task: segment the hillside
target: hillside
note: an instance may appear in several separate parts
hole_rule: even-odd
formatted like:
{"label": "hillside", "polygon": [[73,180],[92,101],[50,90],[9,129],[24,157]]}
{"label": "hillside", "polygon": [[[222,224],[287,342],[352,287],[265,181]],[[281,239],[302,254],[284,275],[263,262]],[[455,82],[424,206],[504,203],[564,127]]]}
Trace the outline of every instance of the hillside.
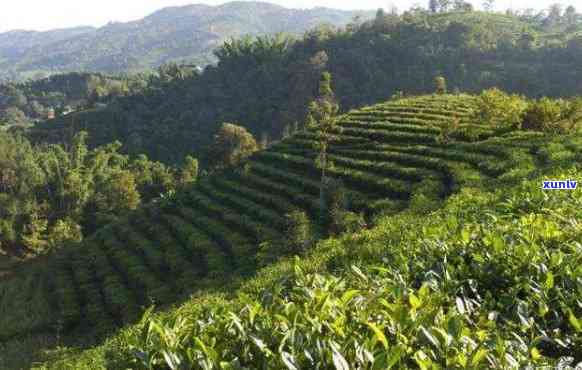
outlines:
{"label": "hillside", "polygon": [[92,27],[79,27],[77,28],[54,30],[43,32],[38,32],[21,30],[17,30],[0,33],[0,51],[3,61],[12,59],[23,53],[27,50],[34,47],[44,47],[53,43],[59,42],[76,37],[85,33],[89,33],[96,30]]}
{"label": "hillside", "polygon": [[[4,357],[0,357],[0,368],[14,368],[39,355],[27,352],[62,344],[74,347],[94,343],[122,325],[136,322],[144,308],[153,303],[159,308],[187,301],[186,305],[174,313],[129,329],[104,346],[81,354],[63,349],[52,354],[53,368],[147,368],[156,363],[167,369],[172,360],[191,364],[228,362],[303,369],[311,360],[326,364],[375,360],[382,369],[387,362],[401,366],[442,361],[449,356],[438,347],[442,340],[455,347],[455,361],[482,366],[504,358],[517,364],[549,363],[568,353],[581,362],[579,324],[582,308],[575,292],[580,290],[580,230],[577,223],[582,198],[579,191],[543,193],[540,189],[541,178],[579,178],[582,147],[581,136],[498,130],[471,119],[477,99],[469,95],[444,95],[400,99],[352,111],[341,117],[330,152],[330,175],[343,184],[350,220],[337,231],[348,231],[345,237],[328,236],[329,220],[320,218],[320,170],[315,167],[314,132],[305,129],[257,154],[239,168],[202,179],[196,186],[136,211],[124,221],[107,226],[81,245],[65,247],[33,274],[24,266],[19,276],[0,282],[0,321]],[[294,255],[302,250],[285,250],[288,222],[286,213],[304,210],[316,239],[331,237],[298,263],[294,273],[291,261],[284,261],[248,279],[273,256]],[[284,325],[312,328],[316,313],[326,329],[288,342],[283,355],[276,351],[279,344],[290,340]],[[482,321],[493,312],[500,317],[496,325]],[[340,310],[357,301],[358,310],[352,314]],[[369,354],[361,358],[352,345],[362,345]],[[304,355],[296,352],[297,347],[323,351]],[[345,334],[358,332],[357,343],[348,342]],[[524,303],[516,307],[506,301],[518,296]],[[551,337],[542,349],[538,335]],[[288,325],[269,321],[275,314]],[[323,347],[314,344],[320,335],[326,340]],[[378,317],[376,322],[365,324],[370,317]],[[450,122],[459,126],[450,133]],[[544,248],[556,249],[550,256]],[[332,275],[345,278],[343,284]]]}
{"label": "hillside", "polygon": [[342,27],[358,14],[369,19],[374,13],[366,12],[352,12],[321,8],[306,10],[289,9],[263,2],[232,2],[218,6],[196,5],[166,8],[137,21],[125,23],[112,23],[100,28],[81,28],[43,32],[16,31],[0,34],[0,79],[23,79],[49,74],[80,71],[87,72],[121,73],[136,72],[154,68],[171,61],[180,61],[192,64],[205,65],[215,60],[211,51],[227,39],[247,35],[274,34],[281,32],[299,35],[322,22]]}
{"label": "hillside", "polygon": [[[477,92],[493,87],[532,97],[550,96],[561,97],[575,96],[582,92],[582,58],[581,17],[564,32],[557,34],[543,26],[543,20],[480,12],[453,12],[433,14],[422,10],[413,10],[399,16],[380,14],[372,21],[353,24],[337,32],[322,27],[309,31],[303,39],[294,42],[282,37],[232,41],[217,49],[218,65],[190,78],[174,78],[163,85],[150,88],[143,93],[120,99],[105,110],[91,110],[38,126],[31,135],[39,142],[61,142],[71,131],[88,130],[92,145],[99,145],[118,140],[124,143],[124,150],[135,155],[146,153],[150,158],[172,164],[181,162],[186,155],[194,155],[205,165],[208,161],[208,149],[221,122],[233,122],[246,127],[257,138],[265,136],[277,141],[296,122],[305,122],[306,104],[313,99],[321,69],[330,71],[336,80],[335,92],[344,110],[384,101],[399,92],[415,95],[434,91],[434,77],[440,75],[445,76],[450,91]],[[565,19],[557,24],[566,26],[569,21]]]}
{"label": "hillside", "polygon": [[83,110],[98,104],[104,105],[117,97],[140,93],[148,84],[148,75],[128,76],[110,76],[97,73],[69,73],[50,76],[46,78],[18,83],[8,83],[0,84],[0,129],[8,129],[12,127],[19,129],[48,119],[65,115],[78,110]]}

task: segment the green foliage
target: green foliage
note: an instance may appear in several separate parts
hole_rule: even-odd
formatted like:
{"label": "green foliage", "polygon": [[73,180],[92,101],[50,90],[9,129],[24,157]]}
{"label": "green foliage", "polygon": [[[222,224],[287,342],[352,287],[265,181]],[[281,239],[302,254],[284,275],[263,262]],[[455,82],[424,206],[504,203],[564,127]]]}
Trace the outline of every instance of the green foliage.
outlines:
{"label": "green foliage", "polygon": [[[144,155],[140,155],[128,164],[132,173],[136,174],[135,178],[137,183],[139,193],[146,199],[153,199],[158,197],[162,194],[170,193],[176,190],[176,186],[179,181],[180,174],[176,174],[173,169],[159,162],[151,161]],[[124,162],[128,160],[127,156],[118,159]]]}
{"label": "green foliage", "polygon": [[192,181],[195,171],[195,159],[188,158],[189,167],[179,170],[169,168],[158,162],[151,162],[144,155],[134,160],[118,152],[120,144],[116,143],[90,150],[86,144],[87,134],[82,132],[75,136],[67,150],[62,146],[33,146],[24,138],[0,132],[0,226],[2,230],[0,237],[0,249],[11,255],[22,257],[46,253],[57,248],[61,242],[78,241],[119,216],[138,207],[142,201],[150,201],[176,188],[179,182],[185,181],[184,174],[188,175],[188,181]]}
{"label": "green foliage", "polygon": [[[48,242],[51,249],[55,250],[60,247],[68,243],[77,243],[81,241],[83,237],[81,226],[69,218],[68,220],[58,220],[53,227],[49,236]],[[39,252],[41,253],[44,251],[40,250]]]}
{"label": "green foliage", "polygon": [[306,126],[315,130],[316,140],[316,144],[315,149],[320,152],[316,160],[317,167],[321,169],[321,181],[324,182],[326,177],[326,172],[333,164],[328,161],[328,151],[331,143],[335,137],[334,133],[336,129],[336,117],[339,111],[339,106],[336,101],[334,93],[331,86],[331,74],[328,72],[323,72],[320,79],[317,99],[309,104]]}
{"label": "green foliage", "polygon": [[136,209],[141,202],[140,195],[138,191],[134,174],[128,171],[118,171],[120,172],[113,173],[105,184],[102,194],[109,196],[104,205],[99,203],[98,207],[101,211],[108,214],[115,213],[115,210],[127,211]]}
{"label": "green foliage", "polygon": [[535,100],[530,103],[524,115],[522,128],[527,130],[550,131],[558,131],[561,129],[565,129],[566,127],[558,125],[566,118],[570,103],[563,100],[552,100],[545,97],[538,100]]}
{"label": "green foliage", "polygon": [[496,128],[520,128],[522,123],[523,117],[528,105],[526,100],[522,97],[514,94],[510,95],[498,89],[495,88],[482,92],[477,101],[477,108],[475,112],[475,119],[490,125]]}
{"label": "green foliage", "polygon": [[[582,56],[582,43],[578,43],[576,30],[567,31],[562,20],[552,27],[542,24],[547,15],[507,14],[459,11],[430,13],[413,8],[399,16],[386,14],[378,22],[361,20],[344,29],[316,28],[293,42],[282,36],[230,40],[218,50],[219,59],[217,65],[183,78],[170,78],[166,84],[144,79],[149,84],[144,92],[117,99],[105,108],[85,111],[59,118],[56,122],[37,125],[31,135],[38,141],[58,142],[72,133],[84,129],[91,133],[91,147],[119,140],[124,143],[124,151],[133,155],[146,153],[149,158],[169,164],[181,164],[185,156],[191,154],[200,159],[201,168],[208,168],[212,158],[211,148],[214,137],[222,122],[239,122],[258,139],[264,132],[275,142],[290,132],[285,128],[296,122],[305,122],[307,105],[318,97],[318,82],[324,70],[334,75],[334,95],[344,111],[385,100],[400,90],[414,96],[435,91],[434,76],[441,75],[449,87],[475,93],[494,86],[511,93],[535,97],[565,97],[579,94],[582,78],[578,70]],[[536,36],[537,41],[526,48],[519,48],[522,35]],[[447,9],[453,5],[463,7],[460,2],[448,1]],[[501,121],[496,123],[506,127],[514,123]]]}
{"label": "green foliage", "polygon": [[410,211],[422,215],[426,215],[438,209],[442,206],[442,201],[441,196],[443,193],[443,187],[441,183],[431,178],[425,178],[415,186],[409,205]]}
{"label": "green foliage", "polygon": [[460,119],[457,117],[453,117],[451,121],[447,121],[441,128],[440,134],[437,139],[438,143],[443,144],[448,144],[454,134],[459,131],[460,125]]}
{"label": "green foliage", "polygon": [[445,78],[441,76],[437,76],[435,79],[435,90],[437,94],[442,95],[447,93],[447,85],[446,80]]}
{"label": "green foliage", "polygon": [[223,123],[216,136],[211,150],[213,159],[214,166],[218,168],[222,168],[235,166],[255,152],[259,150],[258,144],[252,135],[243,127],[228,123]]}
{"label": "green foliage", "polygon": [[313,245],[315,241],[314,232],[311,221],[306,212],[299,210],[294,210],[284,215],[283,233],[282,237],[263,242],[260,246],[257,258],[259,265],[264,266],[271,264],[281,257],[303,254],[309,250]]}
{"label": "green foliage", "polygon": [[347,11],[320,8],[308,10],[290,9],[270,4],[256,4],[236,3],[219,6],[201,6],[195,5],[161,9],[137,22],[120,23],[114,22],[100,28],[84,27],[37,32],[19,31],[0,35],[0,49],[4,58],[0,61],[0,80],[9,79],[24,80],[66,71],[98,71],[106,73],[123,74],[155,69],[161,65],[179,62],[203,66],[217,61],[212,52],[225,40],[246,35],[260,35],[283,32],[299,36],[315,25],[322,23],[342,26],[350,22],[354,16],[373,17],[373,12]]}
{"label": "green foliage", "polygon": [[297,210],[285,215],[286,226],[284,243],[285,245],[285,253],[291,255],[303,253],[309,249],[313,242],[313,232],[310,220],[305,212]]}
{"label": "green foliage", "polygon": [[343,210],[339,210],[334,213],[334,226],[336,234],[347,233],[354,233],[359,232],[363,230],[367,227],[367,223],[363,214],[350,211]]}
{"label": "green foliage", "polygon": [[78,73],[60,74],[41,79],[17,83],[10,83],[0,84],[0,124],[5,123],[12,125],[27,125],[31,123],[46,120],[53,114],[57,116],[66,115],[76,110],[80,110],[95,106],[95,104],[106,104],[115,98],[137,93],[143,90],[148,83],[143,76],[107,76],[96,73]]}
{"label": "green foliage", "polygon": [[[539,187],[545,178],[578,178],[580,169],[560,170],[580,162],[580,135],[552,135],[529,131],[496,131],[471,119],[478,98],[435,94],[393,101],[353,111],[337,119],[338,127],[327,157],[334,163],[322,192],[321,171],[317,166],[316,133],[308,129],[245,160],[239,168],[215,173],[132,212],[118,216],[118,220],[77,246],[70,244],[47,259],[47,271],[38,278],[49,281],[36,297],[17,289],[26,286],[24,274],[14,273],[8,295],[0,295],[0,312],[11,312],[13,299],[36,303],[22,306],[20,322],[13,326],[12,315],[0,315],[0,326],[10,328],[0,339],[44,330],[51,336],[55,328],[72,344],[91,338],[98,344],[105,335],[111,340],[89,352],[56,351],[47,368],[173,368],[178,361],[186,368],[241,366],[252,368],[313,367],[314,361],[327,367],[352,365],[384,369],[392,359],[396,368],[426,366],[454,368],[523,367],[527,365],[553,365],[580,346],[576,330],[580,315],[577,303],[578,214],[580,200],[576,192],[545,192]],[[90,168],[108,168],[104,164],[123,164],[116,170],[132,172],[139,190],[141,172],[152,178],[168,172],[180,178],[180,170],[160,171],[139,158],[141,171],[134,171],[131,159],[103,147],[98,153],[83,150],[81,137],[70,150],[52,149],[62,163],[84,163],[95,156]],[[140,325],[131,325],[112,338],[113,327],[134,323],[137,315],[153,303],[163,312],[148,315]],[[440,143],[437,136],[455,119],[458,129],[449,133],[450,143]],[[314,241],[331,234],[336,235],[305,251],[305,239]],[[18,178],[11,174],[4,183],[6,188],[14,188]],[[302,252],[296,263],[282,256]],[[551,253],[562,253],[564,260],[552,260]],[[184,300],[177,310],[166,306]],[[245,315],[258,307],[258,315]],[[74,202],[85,198],[73,193]],[[42,319],[34,318],[46,309]]]}
{"label": "green foliage", "polygon": [[11,126],[20,125],[25,125],[29,122],[27,118],[23,111],[16,107],[12,106],[0,111],[0,125],[7,125]]}
{"label": "green foliage", "polygon": [[180,176],[180,183],[183,185],[190,185],[196,182],[199,176],[199,164],[198,160],[190,156],[185,157],[185,162],[182,168]]}
{"label": "green foliage", "polygon": [[[82,369],[94,360],[109,368],[170,369],[179,367],[202,368],[247,366],[266,369],[323,367],[328,368],[443,368],[508,368],[532,366],[556,366],[570,356],[572,365],[582,361],[578,305],[580,270],[577,266],[580,253],[579,231],[575,224],[581,198],[570,192],[544,192],[539,185],[544,178],[578,178],[580,169],[571,168],[526,181],[512,189],[499,189],[494,195],[478,191],[464,191],[452,198],[445,208],[426,217],[405,214],[381,220],[376,228],[320,244],[313,255],[291,263],[284,261],[265,271],[242,287],[234,300],[210,295],[194,300],[178,311],[162,315],[146,314],[140,323],[97,351],[54,363],[53,369],[68,363]],[[325,270],[329,264],[336,266],[333,274]]]}
{"label": "green foliage", "polygon": [[474,117],[499,128],[517,128],[528,130],[562,132],[575,131],[581,118],[581,106],[578,99],[566,100],[545,98],[529,100],[519,96],[507,94],[497,89],[483,91],[478,101],[478,106]]}
{"label": "green foliage", "polygon": [[349,208],[348,199],[344,185],[340,180],[330,177],[325,177],[321,183],[320,202],[321,221],[323,225],[327,225],[332,233],[337,233],[341,232],[341,224],[343,213]]}

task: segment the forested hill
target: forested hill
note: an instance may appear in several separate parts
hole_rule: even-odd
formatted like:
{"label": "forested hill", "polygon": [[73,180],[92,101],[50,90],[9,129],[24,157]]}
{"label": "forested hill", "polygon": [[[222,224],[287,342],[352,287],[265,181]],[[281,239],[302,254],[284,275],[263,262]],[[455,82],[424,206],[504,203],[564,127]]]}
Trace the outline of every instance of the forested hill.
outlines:
{"label": "forested hill", "polygon": [[205,161],[209,145],[222,122],[234,122],[246,127],[258,138],[279,138],[298,122],[304,122],[306,104],[312,99],[320,72],[327,68],[335,78],[336,93],[344,110],[384,100],[399,91],[409,94],[432,92],[435,75],[444,75],[450,91],[476,92],[495,86],[508,91],[533,96],[570,96],[582,93],[582,43],[580,15],[509,15],[493,13],[458,11],[434,14],[422,9],[414,9],[399,16],[380,13],[373,20],[348,26],[338,32],[322,26],[308,32],[302,40],[293,42],[283,37],[262,38],[254,42],[247,39],[227,43],[217,50],[218,66],[207,69],[202,75],[163,71],[160,83],[151,85],[145,93],[120,99],[106,110],[87,111],[39,126],[34,135],[38,141],[59,141],[68,133],[83,129],[89,131],[92,144],[103,144],[116,140],[122,141],[127,151],[134,154],[147,153],[150,158],[170,163],[179,162],[188,153]]}
{"label": "forested hill", "polygon": [[116,97],[135,94],[143,90],[148,85],[148,75],[143,74],[126,76],[105,75],[100,73],[72,73],[54,75],[47,78],[17,83],[0,84],[0,130],[20,130],[29,126],[35,122],[41,121],[53,116],[65,115],[73,111],[85,109],[97,105],[103,105]]}
{"label": "forested hill", "polygon": [[96,31],[93,27],[77,27],[75,28],[52,30],[44,32],[27,31],[23,30],[17,30],[1,33],[0,34],[0,52],[3,57],[8,59],[16,56],[31,48],[46,45],[75,37],[85,33]]}
{"label": "forested hill", "polygon": [[304,10],[289,9],[267,3],[253,2],[232,2],[219,6],[195,5],[163,9],[141,20],[125,23],[111,23],[99,29],[89,27],[45,32],[31,32],[19,31],[0,34],[0,78],[24,78],[61,72],[83,71],[115,73],[122,72],[132,72],[157,67],[165,62],[185,60],[203,65],[213,60],[212,50],[226,39],[247,34],[252,35],[283,32],[300,34],[319,23],[328,23],[339,26],[347,24],[355,16],[373,17],[373,13],[343,11],[323,8]]}

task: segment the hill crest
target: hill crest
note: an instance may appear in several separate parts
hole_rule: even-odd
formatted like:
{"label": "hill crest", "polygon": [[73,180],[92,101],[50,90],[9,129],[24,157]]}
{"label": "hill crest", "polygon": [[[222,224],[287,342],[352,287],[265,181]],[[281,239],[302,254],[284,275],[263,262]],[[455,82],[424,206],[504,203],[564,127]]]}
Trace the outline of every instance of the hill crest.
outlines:
{"label": "hill crest", "polygon": [[48,74],[82,71],[116,73],[140,71],[153,68],[170,61],[187,61],[205,65],[215,60],[211,52],[223,41],[232,37],[282,32],[294,34],[300,34],[320,23],[330,23],[337,26],[344,26],[356,15],[371,18],[374,12],[337,10],[325,8],[303,9],[291,9],[264,2],[232,2],[216,6],[197,4],[161,9],[139,20],[128,22],[114,22],[99,28],[83,27],[42,32],[30,31],[11,31],[0,34],[0,79],[19,79],[37,77]]}

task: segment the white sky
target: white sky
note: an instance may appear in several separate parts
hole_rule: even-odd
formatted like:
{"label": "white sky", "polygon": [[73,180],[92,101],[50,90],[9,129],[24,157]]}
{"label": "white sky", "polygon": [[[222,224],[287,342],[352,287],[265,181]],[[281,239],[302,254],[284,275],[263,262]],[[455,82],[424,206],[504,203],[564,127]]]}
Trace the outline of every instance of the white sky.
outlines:
{"label": "white sky", "polygon": [[[169,6],[203,3],[214,5],[225,3],[227,1],[214,0],[49,0],[0,0],[0,32],[16,29],[43,30],[84,25],[102,26],[110,21],[128,21],[141,18],[159,9]],[[310,8],[316,6],[322,6],[345,9],[376,9],[380,7],[388,8],[394,4],[400,11],[405,10],[414,5],[426,6],[429,0],[268,0],[289,8]],[[495,0],[496,9],[504,10],[510,7],[515,9],[534,8],[539,9],[546,8],[553,3],[560,3],[566,5],[573,4],[582,10],[582,0]],[[481,6],[482,0],[470,0],[477,7]]]}

